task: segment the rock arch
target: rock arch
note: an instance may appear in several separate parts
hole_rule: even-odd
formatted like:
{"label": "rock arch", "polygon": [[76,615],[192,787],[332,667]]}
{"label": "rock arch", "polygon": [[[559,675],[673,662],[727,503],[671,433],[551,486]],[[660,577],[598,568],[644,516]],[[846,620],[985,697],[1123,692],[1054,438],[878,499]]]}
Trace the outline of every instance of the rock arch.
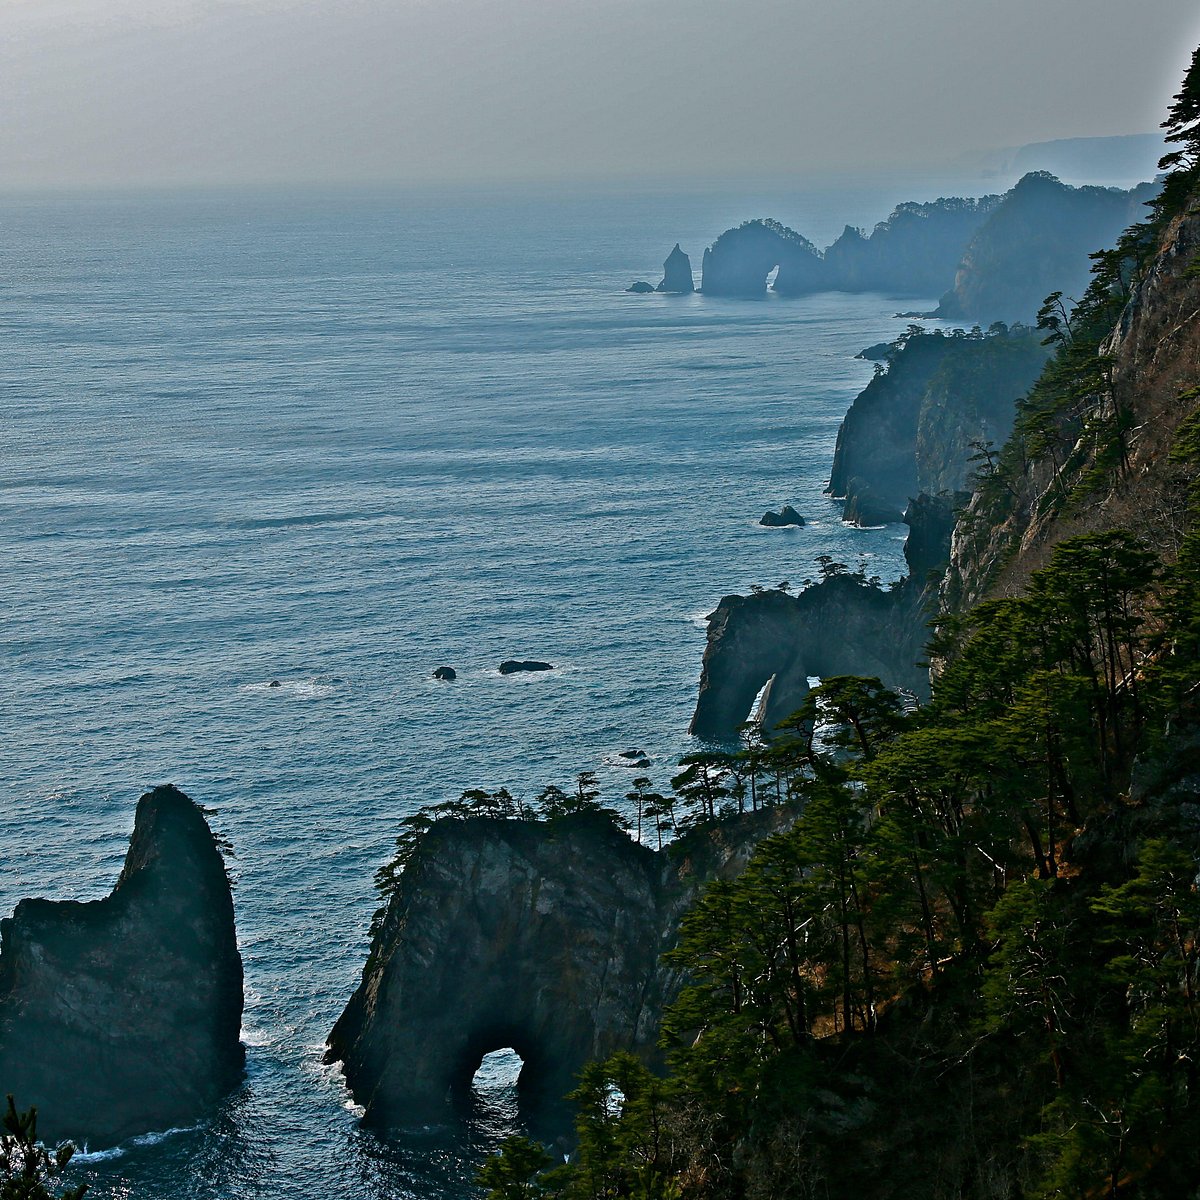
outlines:
{"label": "rock arch", "polygon": [[511,1045],[524,1060],[518,1087],[523,1101],[542,1107],[554,1103],[570,1090],[583,1063],[625,1049],[653,1061],[663,983],[659,970],[667,892],[659,856],[629,839],[606,819],[586,814],[545,823],[481,818],[441,821],[427,834],[391,902],[361,982],[330,1036],[328,1060],[341,1061],[348,1085],[370,1119],[387,1125],[434,1118],[465,1093],[485,1053]]}
{"label": "rock arch", "polygon": [[[691,733],[713,742],[731,742],[739,725],[754,716],[768,732],[799,707],[809,689],[808,678],[847,674],[879,677],[887,685],[925,693],[929,686],[926,672],[917,666],[925,635],[920,595],[910,583],[888,592],[864,586],[852,575],[836,575],[794,597],[776,589],[748,596],[726,596],[711,615],[696,709],[690,726]],[[761,691],[758,713],[750,711]]]}
{"label": "rock arch", "polygon": [[773,287],[780,294],[793,295],[818,290],[825,276],[824,263],[819,251],[807,238],[775,221],[762,219],[749,221],[720,235],[712,246],[706,249],[703,256],[701,290],[708,295],[754,297],[765,295],[769,273],[779,269]]}

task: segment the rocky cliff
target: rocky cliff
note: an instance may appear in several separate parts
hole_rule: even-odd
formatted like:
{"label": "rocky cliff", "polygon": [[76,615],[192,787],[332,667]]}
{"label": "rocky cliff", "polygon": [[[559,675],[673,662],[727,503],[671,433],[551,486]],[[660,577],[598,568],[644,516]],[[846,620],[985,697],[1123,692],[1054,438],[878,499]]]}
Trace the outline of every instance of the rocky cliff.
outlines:
{"label": "rocky cliff", "polygon": [[239,1040],[242,1006],[242,965],[236,942],[232,899],[222,857],[199,807],[173,787],[160,787],[140,798],[125,864],[111,895],[93,902],[22,900],[11,917],[0,922],[0,1093],[13,1093],[21,1106],[39,1106],[39,1131],[52,1140],[63,1137],[108,1146],[135,1134],[189,1124],[203,1117],[241,1077],[245,1054]]}
{"label": "rocky cliff", "polygon": [[1011,431],[1017,400],[1037,377],[1046,358],[1040,335],[1027,330],[982,337],[953,337],[914,331],[899,342],[884,372],[877,374],[852,404],[838,433],[828,492],[846,499],[845,519],[864,526],[900,520],[912,496],[967,490],[972,472],[973,442],[1003,442]]}
{"label": "rocky cliff", "polygon": [[[963,609],[986,597],[1016,594],[1064,538],[1114,527],[1131,529],[1172,562],[1184,533],[1188,469],[1170,461],[1169,450],[1181,424],[1197,411],[1200,398],[1194,394],[1200,375],[1200,315],[1192,269],[1200,250],[1200,217],[1192,209],[1175,216],[1162,231],[1152,258],[1107,337],[1098,345],[1099,360],[1109,363],[1107,383],[1088,395],[1075,396],[1052,436],[1063,441],[1053,452],[1029,453],[1014,444],[1011,470],[1003,493],[977,491],[954,535],[950,567],[943,591],[943,607]],[[1107,427],[1124,429],[1118,464],[1103,459],[1114,448],[1100,436]]]}
{"label": "rocky cliff", "polygon": [[328,1060],[342,1063],[347,1083],[369,1119],[385,1125],[434,1119],[466,1091],[485,1053],[511,1046],[524,1060],[518,1087],[529,1112],[546,1114],[573,1086],[584,1063],[624,1049],[654,1061],[662,1009],[677,992],[680,980],[659,961],[674,942],[680,918],[703,881],[740,870],[757,838],[777,827],[782,814],[774,810],[698,832],[658,854],[634,842],[602,814],[584,813],[543,821],[479,818],[436,821],[408,862],[371,947],[362,981],[330,1035]]}
{"label": "rocky cliff", "polygon": [[721,234],[710,248],[705,249],[702,265],[702,291],[708,295],[758,297],[765,294],[769,274],[778,267],[774,288],[782,294],[797,294],[820,289],[822,277],[822,260],[815,246],[803,236],[773,220],[752,220]]}
{"label": "rocky cliff", "polygon": [[1144,216],[1143,206],[1157,190],[1151,183],[1130,191],[1089,186],[1074,189],[1045,172],[1032,172],[1021,179],[975,233],[958,267],[952,288],[944,295],[936,315],[949,320],[982,321],[1032,321],[1046,296],[1055,290],[1078,299],[1088,284],[1091,252],[1111,245],[1126,226]]}

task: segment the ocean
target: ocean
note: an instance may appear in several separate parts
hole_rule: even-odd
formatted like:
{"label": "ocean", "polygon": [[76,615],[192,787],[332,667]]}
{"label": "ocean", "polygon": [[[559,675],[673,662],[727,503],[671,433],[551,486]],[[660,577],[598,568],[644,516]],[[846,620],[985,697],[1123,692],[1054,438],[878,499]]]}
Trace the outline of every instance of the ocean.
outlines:
{"label": "ocean", "polygon": [[[902,574],[902,527],[853,531],[824,493],[839,419],[873,371],[855,352],[903,331],[896,310],[927,307],[937,298],[826,294],[788,301],[627,295],[634,279],[654,281],[676,240],[694,261],[723,228],[754,216],[775,216],[824,246],[848,223],[871,226],[897,202],[939,192],[861,183],[841,187],[577,188],[548,193],[345,190],[10,195],[0,198],[0,309],[5,363],[0,383],[0,546],[5,567],[0,615],[0,912],[29,895],[92,900],[110,890],[122,863],[138,795],[168,781],[215,811],[212,826],[234,846],[235,905],[246,974],[246,1083],[209,1122],[77,1159],[92,1196],[167,1200],[467,1198],[479,1158],[518,1126],[511,1054],[486,1060],[471,1121],[380,1136],[363,1128],[337,1071],[321,1065],[324,1039],[359,979],[375,897],[371,883],[407,813],[477,786],[531,794],[594,769],[606,801],[619,804],[632,776],[619,752],[645,750],[660,788],[685,751],[704,645],[704,617],[726,593],[808,579],[823,552],[888,579]],[[789,502],[808,519],[802,529],[763,530],[757,518]],[[553,672],[500,676],[504,658],[547,659]],[[459,672],[453,684],[430,677],[441,664]]]}

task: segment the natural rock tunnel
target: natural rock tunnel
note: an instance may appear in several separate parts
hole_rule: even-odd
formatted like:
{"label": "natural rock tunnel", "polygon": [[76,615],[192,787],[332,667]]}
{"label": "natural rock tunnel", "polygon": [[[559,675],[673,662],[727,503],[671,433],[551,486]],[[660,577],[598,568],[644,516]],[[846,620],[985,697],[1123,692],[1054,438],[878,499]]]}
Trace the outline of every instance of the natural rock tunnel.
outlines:
{"label": "natural rock tunnel", "polygon": [[518,1086],[523,1100],[539,1105],[562,1098],[585,1062],[625,1049],[652,1059],[656,1040],[665,895],[659,856],[632,841],[605,818],[585,816],[544,823],[486,819],[438,822],[425,838],[390,905],[361,984],[331,1034],[329,1059],[341,1062],[351,1091],[370,1117],[389,1125],[435,1113],[466,1092],[485,1053],[512,1046],[524,1061]]}

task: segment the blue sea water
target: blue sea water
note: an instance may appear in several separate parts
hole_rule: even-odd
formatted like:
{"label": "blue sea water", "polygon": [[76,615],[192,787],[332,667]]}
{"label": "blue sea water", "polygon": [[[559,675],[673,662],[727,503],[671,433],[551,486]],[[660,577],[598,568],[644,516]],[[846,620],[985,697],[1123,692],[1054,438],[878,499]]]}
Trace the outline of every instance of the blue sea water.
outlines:
{"label": "blue sea water", "polygon": [[[139,793],[168,781],[217,811],[212,824],[236,848],[232,868],[246,984],[247,1081],[210,1123],[79,1160],[94,1197],[208,1198],[470,1197],[473,1163],[518,1123],[505,1060],[481,1075],[476,1119],[461,1127],[418,1128],[384,1139],[362,1128],[337,1072],[321,1065],[323,1041],[358,979],[375,898],[370,884],[406,813],[476,785],[531,793],[592,768],[611,802],[629,786],[619,751],[645,749],[661,786],[684,751],[704,643],[703,617],[725,593],[809,577],[823,552],[890,579],[902,573],[901,528],[851,531],[823,492],[839,419],[873,370],[853,354],[898,332],[895,309],[927,307],[932,298],[824,295],[789,301],[626,295],[630,281],[650,278],[677,239],[694,258],[726,226],[753,215],[776,215],[824,245],[848,222],[870,225],[906,194],[885,188],[729,190],[458,194],[351,192],[16,196],[0,199],[0,543],[4,566],[0,624],[0,912],[29,895],[89,899],[108,893],[120,867]],[[763,531],[758,516],[791,502],[809,519],[804,529]],[[505,657],[548,659],[554,672],[501,677],[495,668]],[[452,685],[430,678],[441,663],[458,669]]]}

